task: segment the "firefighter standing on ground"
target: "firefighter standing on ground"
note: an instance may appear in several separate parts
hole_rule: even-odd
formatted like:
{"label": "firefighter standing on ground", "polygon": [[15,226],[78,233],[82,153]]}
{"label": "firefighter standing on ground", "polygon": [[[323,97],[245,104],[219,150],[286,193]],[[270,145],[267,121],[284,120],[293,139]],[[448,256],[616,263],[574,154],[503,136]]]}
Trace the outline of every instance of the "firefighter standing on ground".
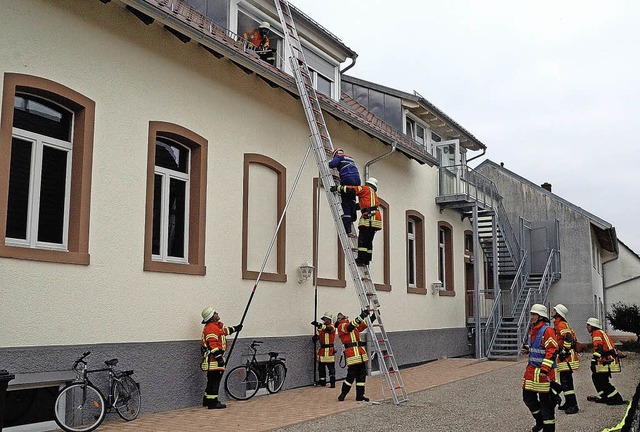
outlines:
{"label": "firefighter standing on ground", "polygon": [[625,403],[622,397],[615,387],[610,383],[611,373],[617,373],[621,371],[621,365],[613,343],[609,336],[602,330],[602,326],[599,319],[594,318],[587,319],[587,329],[591,335],[593,346],[593,355],[591,362],[592,381],[598,394],[595,396],[589,396],[588,400],[609,405],[619,405]]}
{"label": "firefighter standing on ground", "polygon": [[203,399],[203,405],[210,409],[221,409],[226,408],[226,405],[221,403],[218,398],[219,387],[225,368],[224,354],[227,346],[226,337],[232,333],[241,331],[243,326],[241,324],[231,327],[225,327],[221,321],[218,312],[211,307],[207,307],[202,312],[202,324],[205,324],[202,336],[202,343],[201,347],[203,358],[201,365],[201,369],[207,372],[207,384]]}
{"label": "firefighter standing on ground", "polygon": [[[353,386],[354,380],[356,384],[356,401],[370,401],[365,395],[365,384],[367,372],[365,363],[369,360],[366,348],[366,343],[360,341],[360,333],[367,328],[366,319],[370,312],[365,308],[358,317],[351,321],[343,313],[338,313],[336,323],[338,335],[345,349],[344,354],[347,367],[347,376],[342,385],[341,392],[337,399],[342,402]],[[376,320],[375,313],[371,317],[371,321]]]}
{"label": "firefighter standing on ground", "polygon": [[575,350],[575,345],[577,341],[575,333],[571,328],[566,321],[568,310],[563,304],[557,304],[552,311],[552,316],[554,319],[554,328],[557,342],[559,346],[557,369],[562,390],[565,396],[565,403],[559,406],[559,410],[564,410],[566,414],[574,414],[579,411],[573,383],[573,372],[579,369],[579,358]]}
{"label": "firefighter standing on ground", "polygon": [[[336,148],[333,152],[332,159],[328,164],[329,168],[338,170],[341,185],[346,186],[360,186],[361,182],[360,175],[354,160],[350,155],[344,153],[343,148]],[[355,194],[348,194],[342,191],[341,196],[341,204],[343,212],[342,220],[347,234],[351,234],[352,226],[352,222],[356,217],[356,198]]]}
{"label": "firefighter standing on ground", "polygon": [[314,343],[319,340],[320,346],[317,351],[318,369],[318,374],[319,380],[315,383],[319,386],[326,386],[326,371],[328,368],[330,387],[335,389],[335,357],[334,342],[336,335],[336,330],[333,324],[331,315],[326,311],[321,318],[322,324],[314,320],[311,324],[317,328],[316,333],[313,338]]}
{"label": "firefighter standing on ground", "polygon": [[382,229],[382,216],[377,195],[378,183],[377,179],[372,177],[367,179],[364,186],[332,186],[330,190],[333,192],[342,192],[348,194],[354,194],[358,196],[361,214],[358,225],[359,230],[358,241],[358,254],[355,263],[361,266],[369,264],[372,258],[373,246],[373,239],[376,232]]}
{"label": "firefighter standing on ground", "polygon": [[537,422],[531,431],[536,432],[542,431],[547,432],[555,432],[555,402],[550,385],[555,379],[555,357],[558,345],[555,339],[555,332],[549,325],[549,318],[547,308],[540,304],[535,304],[531,307],[530,314],[531,327],[528,340],[529,344],[524,346],[523,352],[530,354],[523,381],[523,401]]}

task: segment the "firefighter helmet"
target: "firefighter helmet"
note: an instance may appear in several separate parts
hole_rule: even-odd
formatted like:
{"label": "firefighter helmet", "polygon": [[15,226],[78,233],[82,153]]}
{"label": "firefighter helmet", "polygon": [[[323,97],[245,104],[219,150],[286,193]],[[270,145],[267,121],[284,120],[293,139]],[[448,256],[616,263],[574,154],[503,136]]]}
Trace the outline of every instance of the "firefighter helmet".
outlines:
{"label": "firefighter helmet", "polygon": [[602,328],[600,320],[592,317],[593,318],[588,318],[586,324],[596,328],[601,329]]}
{"label": "firefighter helmet", "polygon": [[264,28],[266,29],[270,29],[270,24],[268,22],[264,21],[260,23],[259,26],[260,29]]}
{"label": "firefighter helmet", "polygon": [[555,310],[557,314],[561,316],[562,318],[566,320],[567,319],[568,309],[562,304],[557,304],[553,309]]}
{"label": "firefighter helmet", "polygon": [[333,150],[332,157],[334,157],[338,154],[344,154],[344,150],[341,148],[337,148]]}
{"label": "firefighter helmet", "polygon": [[376,178],[372,177],[371,177],[367,179],[365,183],[366,184],[372,187],[377,191],[378,187],[378,181]]}
{"label": "firefighter helmet", "polygon": [[333,321],[333,317],[330,312],[324,312],[324,313],[321,317],[322,321],[323,320],[326,318],[332,321]]}
{"label": "firefighter helmet", "polygon": [[202,319],[203,317],[202,324],[203,324],[210,320],[217,311],[210,306],[206,308],[201,312]]}
{"label": "firefighter helmet", "polygon": [[533,313],[539,315],[539,316],[544,318],[549,319],[548,311],[546,307],[544,305],[540,304],[533,304],[531,308],[530,313]]}

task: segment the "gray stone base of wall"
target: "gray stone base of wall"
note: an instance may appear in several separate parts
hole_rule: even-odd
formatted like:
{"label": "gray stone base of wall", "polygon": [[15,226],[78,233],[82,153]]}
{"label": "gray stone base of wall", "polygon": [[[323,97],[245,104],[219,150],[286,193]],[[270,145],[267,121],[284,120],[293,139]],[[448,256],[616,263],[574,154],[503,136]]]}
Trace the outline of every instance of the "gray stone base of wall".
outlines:
{"label": "gray stone base of wall", "polygon": [[[140,383],[143,400],[143,412],[155,412],[195,406],[201,403],[206,381],[206,374],[200,370],[200,340],[185,341],[33,347],[0,349],[0,369],[5,369],[14,374],[35,373],[70,369],[74,360],[86,351],[92,351],[87,363],[90,369],[96,369],[104,366],[104,360],[119,358],[118,368],[124,370],[134,369],[134,379]],[[467,339],[467,329],[457,328],[389,333],[390,343],[399,366],[414,365],[440,358],[473,355],[472,340]],[[263,343],[258,352],[264,354],[259,360],[268,358],[267,351],[277,351],[286,361],[288,372],[284,389],[312,385],[315,379],[314,362],[314,348],[310,335],[281,338],[259,338]],[[229,369],[246,361],[250,356],[249,345],[254,338],[238,339],[227,367]],[[336,365],[337,379],[346,377],[346,369]],[[337,342],[337,364],[343,347]],[[224,385],[221,385],[221,398],[225,400]],[[97,376],[95,382],[99,385],[101,381]],[[229,337],[229,347],[232,341]]]}

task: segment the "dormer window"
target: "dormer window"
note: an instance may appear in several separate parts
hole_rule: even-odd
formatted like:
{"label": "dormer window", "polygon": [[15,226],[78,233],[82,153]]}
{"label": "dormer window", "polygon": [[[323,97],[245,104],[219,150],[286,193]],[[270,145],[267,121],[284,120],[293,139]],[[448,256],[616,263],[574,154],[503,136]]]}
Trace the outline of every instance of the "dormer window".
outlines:
{"label": "dormer window", "polygon": [[428,129],[426,125],[422,124],[418,121],[411,117],[407,116],[405,122],[405,134],[414,140],[419,145],[426,150],[427,148],[427,143],[426,138]]}

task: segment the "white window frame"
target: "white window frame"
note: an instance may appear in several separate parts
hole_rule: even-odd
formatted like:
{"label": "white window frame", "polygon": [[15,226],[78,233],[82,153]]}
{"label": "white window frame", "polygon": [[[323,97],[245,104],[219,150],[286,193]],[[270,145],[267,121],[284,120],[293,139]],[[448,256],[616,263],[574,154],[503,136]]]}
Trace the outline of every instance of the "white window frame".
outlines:
{"label": "white window frame", "polygon": [[447,286],[446,275],[447,264],[446,257],[447,253],[446,252],[447,245],[446,236],[447,238],[446,228],[442,227],[438,227],[438,248],[439,258],[438,275],[438,279],[442,282],[442,286],[445,290],[449,288]]}
{"label": "white window frame", "polygon": [[[13,127],[11,137],[31,142],[33,146],[31,155],[30,170],[30,182],[28,202],[27,220],[26,239],[5,238],[5,245],[32,248],[64,251],[68,251],[68,234],[71,187],[72,153],[72,142],[61,140]],[[64,214],[62,230],[62,244],[37,241],[38,226],[39,222],[38,216],[40,200],[43,150],[45,146],[67,152],[64,204]]]}
{"label": "white window frame", "polygon": [[[429,138],[431,131],[428,125],[420,120],[416,117],[405,111],[404,133],[409,136],[412,140],[421,145],[424,150],[428,151]],[[419,138],[418,140],[417,130],[419,126],[423,131],[423,136],[420,142]],[[407,132],[407,123],[410,122],[412,126],[411,130]]]}
{"label": "white window frame", "polygon": [[[187,173],[184,173],[155,165],[154,174],[162,176],[162,195],[160,225],[160,255],[152,254],[152,260],[157,261],[184,264],[188,264],[189,245],[190,191],[191,153],[191,149],[177,142],[172,140],[173,145],[179,146],[183,148],[188,152],[187,159]],[[184,258],[169,256],[167,251],[168,245],[169,203],[170,179],[176,179],[185,182],[184,235]]]}
{"label": "white window frame", "polygon": [[407,273],[408,278],[407,282],[409,287],[413,288],[417,287],[417,255],[416,238],[416,224],[415,220],[409,217],[407,223],[407,238],[408,250],[409,254],[407,258],[408,267],[407,269],[408,275]]}

